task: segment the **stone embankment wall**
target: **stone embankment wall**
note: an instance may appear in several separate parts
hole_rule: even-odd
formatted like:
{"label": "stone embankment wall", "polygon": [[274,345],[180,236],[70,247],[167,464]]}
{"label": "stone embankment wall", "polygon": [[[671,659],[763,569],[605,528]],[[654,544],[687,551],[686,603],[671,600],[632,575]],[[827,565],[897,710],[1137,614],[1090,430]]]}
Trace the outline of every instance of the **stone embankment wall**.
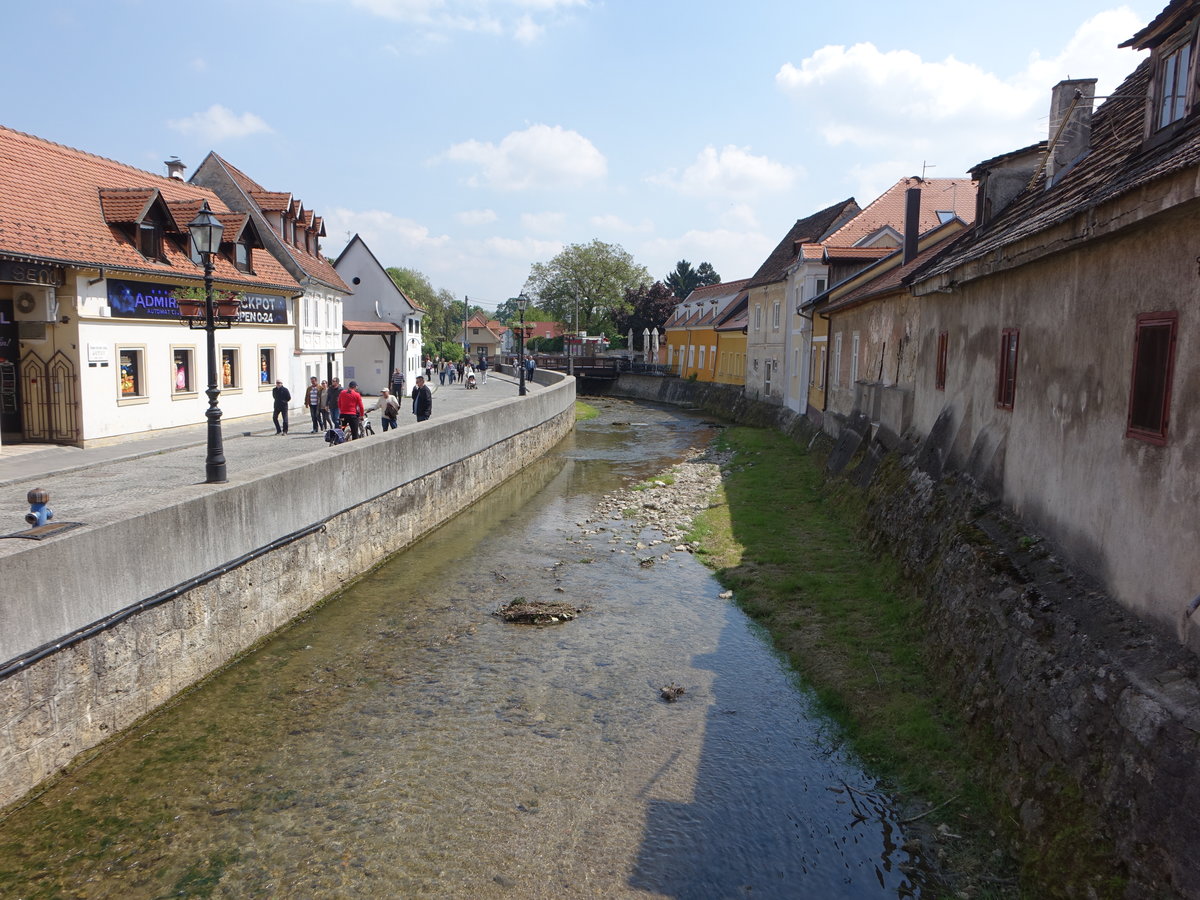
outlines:
{"label": "stone embankment wall", "polygon": [[781,429],[801,444],[827,454],[827,466],[868,490],[871,536],[899,557],[924,598],[928,659],[959,702],[962,714],[976,738],[992,747],[995,766],[984,775],[1004,792],[1028,859],[1041,859],[1043,874],[1053,871],[1055,856],[1088,846],[1096,859],[1117,860],[1126,878],[1127,897],[1200,897],[1200,867],[1192,846],[1200,821],[1200,660],[1171,636],[1137,618],[1099,590],[1036,535],[1030,534],[993,499],[953,471],[931,478],[922,448],[873,431],[864,419],[844,424],[835,444],[794,413],[752,401],[723,386],[625,375],[609,391],[614,395],[690,405],[735,421]]}
{"label": "stone embankment wall", "polygon": [[552,447],[574,426],[575,380],[552,373],[538,373],[545,389],[478,407],[459,417],[412,426],[233,476],[226,486],[189,486],[157,496],[152,507],[116,509],[110,517],[5,558],[4,632],[0,637],[5,663],[0,679],[0,807],[14,801],[83,752],[114,735],[388,557],[464,509]]}

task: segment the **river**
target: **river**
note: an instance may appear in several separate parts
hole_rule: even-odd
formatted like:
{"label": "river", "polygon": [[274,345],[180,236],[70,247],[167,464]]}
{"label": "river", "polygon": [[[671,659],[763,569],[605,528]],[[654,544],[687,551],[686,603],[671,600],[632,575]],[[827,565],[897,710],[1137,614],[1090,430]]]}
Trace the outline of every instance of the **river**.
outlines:
{"label": "river", "polygon": [[[905,849],[899,812],[852,756],[757,628],[727,599],[709,572],[686,552],[647,568],[639,565],[633,542],[653,537],[622,521],[590,536],[580,526],[604,493],[656,474],[717,435],[718,426],[680,410],[601,400],[601,417],[582,423],[552,453],[244,658],[128,731],[0,824],[0,895],[7,897],[188,897],[857,898],[932,896],[932,889]],[[513,598],[572,600],[586,610],[574,621],[546,627],[505,625],[491,612]],[[663,702],[658,688],[671,682],[686,688],[676,703]]]}

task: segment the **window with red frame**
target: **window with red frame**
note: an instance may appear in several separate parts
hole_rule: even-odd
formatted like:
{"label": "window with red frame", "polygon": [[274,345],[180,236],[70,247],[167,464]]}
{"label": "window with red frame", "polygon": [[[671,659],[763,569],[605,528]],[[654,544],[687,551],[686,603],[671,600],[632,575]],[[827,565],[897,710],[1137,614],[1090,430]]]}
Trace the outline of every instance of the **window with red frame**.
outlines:
{"label": "window with red frame", "polygon": [[948,332],[944,331],[939,333],[937,350],[935,380],[935,389],[944,391],[945,389],[948,349]]}
{"label": "window with red frame", "polygon": [[996,401],[997,406],[1004,409],[1012,409],[1014,404],[1018,356],[1019,334],[1019,329],[1003,329],[1001,339]]}
{"label": "window with red frame", "polygon": [[1126,436],[1158,444],[1166,444],[1178,313],[1174,312],[1139,314],[1136,324],[1133,365]]}

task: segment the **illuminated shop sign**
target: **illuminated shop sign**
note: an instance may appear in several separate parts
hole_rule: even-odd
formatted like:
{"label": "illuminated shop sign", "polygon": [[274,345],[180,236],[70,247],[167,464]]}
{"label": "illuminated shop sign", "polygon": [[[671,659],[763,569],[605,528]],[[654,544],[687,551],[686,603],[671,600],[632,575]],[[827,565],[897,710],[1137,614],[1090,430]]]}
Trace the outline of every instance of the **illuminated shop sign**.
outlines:
{"label": "illuminated shop sign", "polygon": [[[113,317],[167,320],[180,318],[178,305],[173,294],[179,287],[174,285],[145,282],[132,282],[111,279],[107,281],[108,301]],[[260,324],[287,325],[287,297],[242,293],[238,293],[241,303],[237,322],[245,324]],[[226,292],[222,289],[215,289],[214,297],[223,296]]]}
{"label": "illuminated shop sign", "polygon": [[287,325],[287,315],[287,306],[288,298],[280,296],[262,295],[245,293],[241,295],[241,304],[238,315],[239,323]]}

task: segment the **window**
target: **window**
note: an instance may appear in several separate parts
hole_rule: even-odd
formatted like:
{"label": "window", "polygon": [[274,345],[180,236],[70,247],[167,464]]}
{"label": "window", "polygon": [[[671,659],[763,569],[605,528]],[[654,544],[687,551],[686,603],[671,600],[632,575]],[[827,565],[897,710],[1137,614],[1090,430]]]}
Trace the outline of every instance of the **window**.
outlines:
{"label": "window", "polygon": [[1177,322],[1177,314],[1173,312],[1144,314],[1137,317],[1134,347],[1134,355],[1126,436],[1161,445],[1166,443],[1168,424]]}
{"label": "window", "polygon": [[1014,404],[1019,342],[1019,329],[1005,329],[1002,333],[1000,347],[1000,354],[997,387],[996,406],[1005,409],[1012,409]]}
{"label": "window", "polygon": [[162,230],[160,226],[151,222],[143,222],[137,226],[137,249],[145,258],[159,261],[163,260],[162,241]]}
{"label": "window", "polygon": [[239,241],[234,244],[234,263],[237,269],[244,273],[251,273],[251,249],[246,241]]}
{"label": "window", "polygon": [[827,279],[824,277],[820,277],[815,280],[815,292],[817,295],[825,292],[827,284]]}
{"label": "window", "polygon": [[1188,74],[1190,67],[1190,42],[1184,44],[1164,54],[1159,64],[1156,85],[1157,98],[1156,129],[1160,129],[1184,117],[1187,97]]}
{"label": "window", "polygon": [[193,394],[197,390],[194,364],[195,352],[193,348],[187,347],[171,347],[172,359],[172,395],[179,395]]}
{"label": "window", "polygon": [[259,347],[259,382],[261,388],[273,388],[275,379],[277,377],[275,365],[275,349],[271,347]]}
{"label": "window", "polygon": [[757,304],[755,306],[755,312],[754,321],[755,319],[754,329],[756,332],[761,330],[761,326],[762,310],[761,305]]}
{"label": "window", "polygon": [[778,330],[780,326],[780,304],[777,300],[773,305],[772,316],[772,327],[774,330]]}
{"label": "window", "polygon": [[705,368],[706,348],[703,345],[699,349],[698,368],[703,371]]}
{"label": "window", "polygon": [[240,350],[236,348],[227,348],[220,349],[221,365],[221,388],[226,390],[237,389],[242,387],[239,367],[240,359]]}
{"label": "window", "polygon": [[716,366],[717,356],[717,349],[715,346],[709,345],[709,358],[711,361],[712,365]]}
{"label": "window", "polygon": [[145,349],[141,347],[117,347],[117,353],[119,364],[118,370],[119,378],[118,400],[138,399],[146,397],[148,392],[145,377]]}
{"label": "window", "polygon": [[855,331],[852,336],[849,385],[852,386],[858,381],[859,371],[860,343],[860,334]]}
{"label": "window", "polygon": [[687,368],[693,368],[695,359],[695,349],[696,349],[694,345],[689,345],[688,349],[687,360]]}
{"label": "window", "polygon": [[825,374],[827,347],[823,344],[820,348],[820,354],[818,368],[818,389],[824,389],[825,385]]}
{"label": "window", "polygon": [[833,362],[832,373],[832,386],[836,387],[840,386],[840,381],[842,357],[842,334],[839,332],[834,338]]}
{"label": "window", "polygon": [[815,386],[817,383],[818,348],[814,346],[811,349],[809,386]]}
{"label": "window", "polygon": [[938,334],[935,380],[935,389],[945,391],[946,374],[948,349],[948,332],[943,331]]}

